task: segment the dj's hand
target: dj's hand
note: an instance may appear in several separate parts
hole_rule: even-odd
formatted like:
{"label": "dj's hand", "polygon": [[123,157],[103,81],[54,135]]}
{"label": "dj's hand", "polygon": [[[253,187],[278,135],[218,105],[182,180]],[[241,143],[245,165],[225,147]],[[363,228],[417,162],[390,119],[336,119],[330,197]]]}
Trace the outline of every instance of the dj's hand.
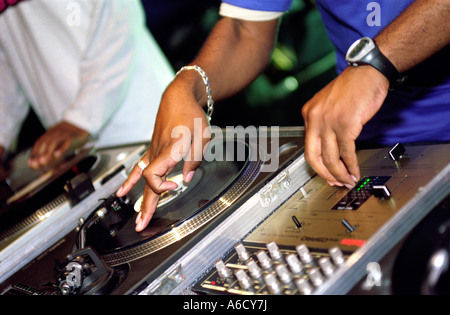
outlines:
{"label": "dj's hand", "polygon": [[388,92],[389,82],[380,72],[369,66],[347,67],[339,76],[320,91],[303,107],[302,112],[305,123],[305,158],[316,172],[332,186],[345,186],[350,189],[360,177],[360,171],[356,154],[355,141],[361,132],[364,124],[368,122],[380,108]]}
{"label": "dj's hand", "polygon": [[28,162],[28,165],[33,169],[40,169],[51,165],[63,159],[65,155],[65,153],[70,152],[83,145],[88,141],[89,133],[67,122],[61,122],[48,130],[36,141],[32,148]]}
{"label": "dj's hand", "polygon": [[136,231],[140,232],[148,225],[156,209],[160,193],[177,188],[177,183],[165,180],[166,178],[179,162],[185,159],[183,166],[183,176],[185,182],[190,182],[196,170],[201,163],[203,155],[203,147],[210,139],[209,125],[204,111],[193,96],[177,94],[169,89],[164,95],[157,116],[152,140],[149,149],[138,164],[134,166],[128,178],[116,193],[119,198],[125,196],[143,175],[146,181],[143,196],[142,207],[136,219]]}

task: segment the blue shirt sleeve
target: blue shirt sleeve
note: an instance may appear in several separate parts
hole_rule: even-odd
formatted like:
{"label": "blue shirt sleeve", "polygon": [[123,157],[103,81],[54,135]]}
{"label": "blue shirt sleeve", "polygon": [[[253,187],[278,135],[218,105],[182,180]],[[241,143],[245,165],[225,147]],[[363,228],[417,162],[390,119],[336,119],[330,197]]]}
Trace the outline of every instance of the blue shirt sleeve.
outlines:
{"label": "blue shirt sleeve", "polygon": [[283,12],[288,10],[292,4],[293,0],[224,0],[221,2],[247,9],[263,11]]}

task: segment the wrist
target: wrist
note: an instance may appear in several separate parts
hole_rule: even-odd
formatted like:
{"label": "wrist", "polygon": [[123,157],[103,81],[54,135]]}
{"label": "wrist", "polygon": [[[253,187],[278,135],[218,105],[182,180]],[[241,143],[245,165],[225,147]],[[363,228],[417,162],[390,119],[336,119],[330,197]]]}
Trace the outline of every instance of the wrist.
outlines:
{"label": "wrist", "polygon": [[189,71],[185,71],[185,73],[181,73],[180,76],[176,77],[172,83],[167,88],[162,98],[158,115],[172,116],[174,115],[181,117],[190,117],[194,113],[204,113],[204,106],[206,103],[206,96],[203,101],[201,94],[206,92],[200,87],[204,86],[199,84],[197,89],[196,79],[195,73],[189,73]]}
{"label": "wrist", "polygon": [[188,94],[192,97],[203,107],[206,103],[206,97],[203,83],[201,77],[194,71],[185,71],[178,73],[169,88],[173,94],[174,90],[176,94],[184,94],[184,95]]}
{"label": "wrist", "polygon": [[372,85],[381,91],[387,93],[390,87],[390,82],[385,75],[384,75],[376,69],[369,65],[363,65],[356,67],[348,66],[344,71],[350,72],[354,75],[358,77],[363,77],[367,79]]}
{"label": "wrist", "polygon": [[402,84],[405,79],[405,77],[401,75],[395,66],[382,52],[374,41],[368,37],[364,37],[355,41],[349,48],[346,54],[346,60],[350,66],[357,67],[368,65],[380,72],[389,82],[392,89]]}
{"label": "wrist", "polygon": [[[206,104],[206,116],[209,122],[210,121],[214,108],[214,101],[212,97],[212,92],[210,83],[208,77],[206,73],[202,68],[197,65],[189,65],[181,68],[176,74],[176,78],[181,77],[181,82],[187,83],[187,89],[191,91],[198,104],[202,107]],[[192,75],[193,72],[195,76]],[[203,92],[199,91],[203,90]]]}

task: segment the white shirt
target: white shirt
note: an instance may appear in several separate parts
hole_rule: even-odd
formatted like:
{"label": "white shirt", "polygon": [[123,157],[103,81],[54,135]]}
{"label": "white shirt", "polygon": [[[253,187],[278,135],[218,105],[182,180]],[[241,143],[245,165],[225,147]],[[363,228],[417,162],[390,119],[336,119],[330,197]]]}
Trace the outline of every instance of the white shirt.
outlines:
{"label": "white shirt", "polygon": [[97,147],[115,145],[150,140],[162,92],[173,78],[173,70],[145,25],[145,16],[139,0],[28,0],[9,8],[0,15],[0,144],[8,148],[20,129],[20,123],[25,118],[30,104],[46,129],[64,120],[87,131],[94,137],[98,137]]}

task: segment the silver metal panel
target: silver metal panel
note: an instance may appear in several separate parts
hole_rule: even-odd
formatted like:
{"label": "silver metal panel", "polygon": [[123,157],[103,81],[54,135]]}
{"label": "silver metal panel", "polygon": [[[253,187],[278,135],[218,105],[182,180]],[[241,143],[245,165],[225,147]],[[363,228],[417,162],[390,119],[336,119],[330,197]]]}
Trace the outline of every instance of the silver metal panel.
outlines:
{"label": "silver metal panel", "polygon": [[[272,241],[293,248],[301,243],[306,243],[308,247],[321,250],[327,250],[336,245],[351,253],[344,264],[335,273],[313,292],[313,294],[345,294],[364,277],[367,265],[371,262],[377,262],[405,237],[431,210],[450,193],[449,176],[450,165],[449,156],[450,145],[407,146],[407,155],[395,162],[388,158],[388,149],[365,150],[358,152],[362,176],[390,176],[386,184],[392,191],[391,199],[379,199],[372,195],[356,210],[332,210],[333,206],[348,193],[348,189],[329,187],[320,177],[316,176],[302,156],[284,170],[273,182],[262,189],[245,203],[162,275],[145,289],[141,294],[152,294],[165,281],[166,277],[177,270],[185,279],[166,292],[173,294],[180,294],[189,290],[192,285],[213,268],[214,262],[233,250],[235,244],[242,241],[264,245]],[[301,229],[293,230],[292,214],[296,214],[305,223]],[[359,227],[352,232],[346,231],[342,223],[343,218]],[[274,189],[285,180],[291,183],[287,189]]]}

